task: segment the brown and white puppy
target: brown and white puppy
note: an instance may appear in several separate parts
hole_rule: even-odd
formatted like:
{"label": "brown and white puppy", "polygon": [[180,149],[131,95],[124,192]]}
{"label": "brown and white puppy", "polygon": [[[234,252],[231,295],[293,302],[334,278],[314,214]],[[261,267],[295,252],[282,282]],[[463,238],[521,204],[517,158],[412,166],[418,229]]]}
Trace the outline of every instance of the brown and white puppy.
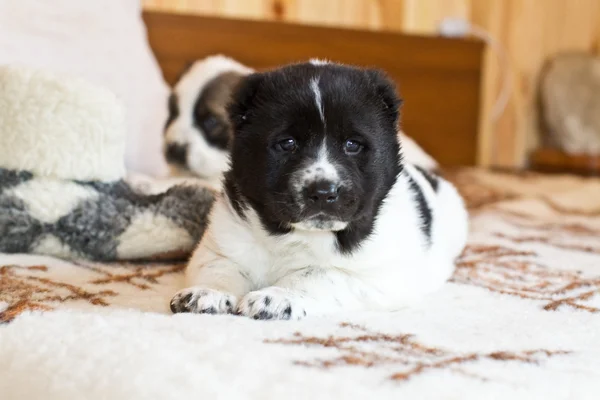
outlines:
{"label": "brown and white puppy", "polygon": [[[255,71],[232,59],[221,55],[215,55],[195,62],[182,75],[175,87],[169,101],[169,116],[165,129],[165,155],[173,176],[200,177],[215,189],[219,189],[222,175],[229,167],[230,148],[232,131],[225,110],[232,92],[242,78]],[[435,170],[438,164],[412,139],[400,132],[400,137],[403,143],[405,160],[428,170]]]}
{"label": "brown and white puppy", "polygon": [[229,147],[231,143],[231,128],[225,111],[232,90],[243,77],[253,71],[230,58],[220,55],[216,55],[194,62],[183,74],[175,86],[169,100],[169,116],[165,126],[164,151],[166,159],[171,169],[171,174],[177,176],[198,176],[212,185],[219,186],[222,175],[229,165]]}

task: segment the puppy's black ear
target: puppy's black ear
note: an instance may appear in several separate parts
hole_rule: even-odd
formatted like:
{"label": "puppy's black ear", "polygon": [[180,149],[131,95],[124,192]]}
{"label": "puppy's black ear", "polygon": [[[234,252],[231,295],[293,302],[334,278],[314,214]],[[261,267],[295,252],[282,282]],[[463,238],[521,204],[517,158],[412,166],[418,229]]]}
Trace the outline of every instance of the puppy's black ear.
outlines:
{"label": "puppy's black ear", "polygon": [[378,95],[382,101],[383,105],[387,111],[388,115],[392,118],[395,124],[398,122],[399,116],[399,110],[403,101],[398,95],[395,85],[383,71],[372,69],[366,71],[373,85],[374,85]]}
{"label": "puppy's black ear", "polygon": [[262,74],[258,73],[253,73],[241,79],[233,91],[227,110],[229,118],[234,128],[241,126],[247,120],[257,93],[258,88],[262,81]]}

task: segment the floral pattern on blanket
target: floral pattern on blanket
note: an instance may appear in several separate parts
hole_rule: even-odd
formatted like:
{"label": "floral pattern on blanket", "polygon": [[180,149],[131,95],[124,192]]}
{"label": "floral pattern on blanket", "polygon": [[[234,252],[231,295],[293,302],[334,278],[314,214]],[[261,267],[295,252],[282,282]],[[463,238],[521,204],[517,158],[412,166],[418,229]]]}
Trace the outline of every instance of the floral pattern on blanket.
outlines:
{"label": "floral pattern on blanket", "polygon": [[339,327],[347,329],[348,333],[335,336],[320,337],[304,335],[298,332],[291,338],[274,340],[268,340],[267,343],[297,346],[313,347],[338,350],[334,356],[320,357],[310,361],[296,361],[295,364],[308,367],[327,369],[348,366],[356,366],[369,368],[380,367],[388,368],[394,372],[388,373],[388,378],[394,381],[404,381],[432,370],[451,369],[456,372],[468,376],[486,380],[483,371],[478,374],[466,370],[466,367],[482,361],[509,361],[521,363],[539,363],[551,357],[569,354],[569,351],[559,350],[538,349],[515,351],[469,352],[463,353],[426,345],[421,343],[411,334],[389,334],[371,331],[360,325],[348,323],[341,323]]}

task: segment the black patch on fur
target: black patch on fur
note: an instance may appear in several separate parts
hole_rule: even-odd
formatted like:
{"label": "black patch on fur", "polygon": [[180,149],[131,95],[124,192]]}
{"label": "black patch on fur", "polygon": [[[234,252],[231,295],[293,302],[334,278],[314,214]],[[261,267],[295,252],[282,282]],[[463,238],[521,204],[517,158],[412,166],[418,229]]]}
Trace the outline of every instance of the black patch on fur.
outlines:
{"label": "black patch on fur", "polygon": [[190,292],[182,297],[176,297],[171,300],[170,304],[170,308],[173,313],[191,312],[190,305],[194,294]]}
{"label": "black patch on fur", "polygon": [[214,78],[203,87],[194,105],[193,112],[193,118],[194,124],[200,131],[207,143],[216,148],[223,150],[228,150],[231,143],[231,127],[226,115],[223,111],[229,100],[231,91],[242,77],[239,74],[232,72],[221,74]]}
{"label": "black patch on fur", "polygon": [[409,185],[409,189],[413,192],[414,198],[417,204],[418,212],[421,219],[421,229],[426,239],[426,241],[429,245],[431,242],[431,236],[432,214],[431,210],[423,193],[419,185],[411,176],[407,174]]}
{"label": "black patch on fur", "polygon": [[258,320],[268,320],[276,318],[274,317],[276,316],[272,313],[265,310],[261,310],[253,316],[253,319]]}
{"label": "black patch on fur", "polygon": [[[226,186],[235,187],[248,205],[256,211],[264,227],[271,235],[289,234],[291,224],[302,221],[306,207],[302,207],[292,193],[290,181],[296,172],[302,170],[308,159],[313,159],[325,139],[330,160],[335,163],[345,185],[333,210],[332,217],[349,222],[346,230],[336,233],[339,251],[348,254],[355,250],[371,233],[382,203],[402,170],[400,147],[397,138],[397,127],[400,101],[392,84],[382,72],[335,65],[315,66],[311,64],[296,64],[269,72],[253,74],[244,79],[238,88],[228,109],[234,131],[232,151],[232,169],[226,176]],[[350,139],[360,141],[364,146],[360,154],[348,155],[343,150],[344,142]],[[322,123],[311,84],[317,78],[326,122]],[[291,137],[298,143],[297,151],[283,152],[277,150],[277,143]]]}
{"label": "black patch on fur", "polygon": [[270,297],[266,296],[264,299],[264,306],[269,306],[270,302],[271,304],[272,299]]}
{"label": "black patch on fur", "polygon": [[[234,183],[233,179],[225,179],[224,186],[224,190],[230,203],[240,218],[244,220],[246,219],[245,212],[248,208],[248,205],[244,202],[239,190]],[[226,172],[225,176],[229,175],[232,172]]]}
{"label": "black patch on fur", "polygon": [[283,317],[283,319],[290,319],[292,311],[292,309],[290,305],[288,305],[284,310],[282,315]]}
{"label": "black patch on fur", "polygon": [[24,182],[25,182],[33,178],[33,174],[27,171],[11,170],[0,168],[0,192]]}
{"label": "black patch on fur", "polygon": [[415,165],[414,166],[423,176],[429,183],[434,191],[435,192],[439,191],[438,190],[439,182],[439,177],[434,174],[434,173],[430,172],[419,166]]}
{"label": "black patch on fur", "polygon": [[302,274],[303,277],[308,277],[314,274],[315,273],[315,269],[313,268],[307,268]]}
{"label": "black patch on fur", "polygon": [[164,128],[165,132],[173,121],[177,118],[179,117],[180,113],[178,102],[178,98],[176,94],[175,93],[171,93],[168,100],[168,117]]}
{"label": "black patch on fur", "polygon": [[165,149],[165,158],[168,163],[178,165],[183,167],[187,166],[187,156],[188,146],[187,144],[173,143],[167,143]]}

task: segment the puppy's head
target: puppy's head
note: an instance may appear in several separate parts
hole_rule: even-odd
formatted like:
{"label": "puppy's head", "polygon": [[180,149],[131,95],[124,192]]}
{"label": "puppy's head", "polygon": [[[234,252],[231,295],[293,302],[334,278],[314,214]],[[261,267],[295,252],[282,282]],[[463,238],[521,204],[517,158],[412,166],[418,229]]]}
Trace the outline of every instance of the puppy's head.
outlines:
{"label": "puppy's head", "polygon": [[218,180],[229,165],[229,148],[231,144],[231,128],[225,111],[233,88],[243,77],[253,71],[229,58],[221,56],[212,56],[193,63],[183,74],[175,86],[169,100],[169,116],[165,126],[164,153],[173,173],[177,175],[194,175],[210,180]]}
{"label": "puppy's head", "polygon": [[380,205],[401,170],[401,159],[397,131],[399,99],[392,84],[381,72],[319,62],[292,65],[268,72],[253,74],[244,79],[233,97],[229,112],[234,131],[232,151],[232,167],[226,176],[226,188],[230,196],[241,197],[241,207],[246,200],[256,210],[265,226],[273,232],[285,232],[291,229],[308,230],[343,231],[370,227]]}

